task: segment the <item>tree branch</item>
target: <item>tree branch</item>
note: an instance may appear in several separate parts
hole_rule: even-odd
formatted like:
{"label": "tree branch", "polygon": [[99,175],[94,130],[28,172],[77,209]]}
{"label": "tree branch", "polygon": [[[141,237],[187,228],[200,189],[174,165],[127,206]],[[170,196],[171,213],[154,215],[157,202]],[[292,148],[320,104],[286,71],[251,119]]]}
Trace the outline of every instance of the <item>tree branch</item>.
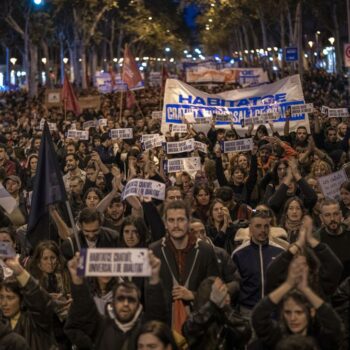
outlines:
{"label": "tree branch", "polygon": [[17,33],[21,35],[24,40],[25,33],[24,32],[24,31],[13,18],[11,15],[5,17],[5,22],[11,26]]}

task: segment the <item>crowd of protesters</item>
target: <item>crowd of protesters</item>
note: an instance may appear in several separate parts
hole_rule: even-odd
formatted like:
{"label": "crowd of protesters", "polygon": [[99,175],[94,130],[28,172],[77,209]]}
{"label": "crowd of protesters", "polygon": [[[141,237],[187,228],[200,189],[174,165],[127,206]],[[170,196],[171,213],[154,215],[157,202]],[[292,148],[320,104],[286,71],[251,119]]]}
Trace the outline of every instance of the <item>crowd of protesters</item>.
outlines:
{"label": "crowd of protesters", "polygon": [[[317,179],[343,168],[350,159],[349,146],[350,129],[349,118],[329,118],[318,109],[310,116],[310,130],[303,125],[291,132],[288,117],[282,133],[275,132],[273,123],[250,127],[245,137],[253,137],[253,151],[223,153],[217,143],[240,138],[235,129],[219,129],[213,123],[207,133],[196,131],[190,123],[186,134],[165,134],[166,142],[192,138],[208,145],[208,153],[192,152],[201,158],[201,171],[165,174],[163,163],[169,156],[162,147],[142,151],[141,135],[160,133],[160,119],[151,113],[160,109],[161,89],[148,87],[135,93],[136,103],[124,102],[120,112],[120,94],[102,95],[100,110],[86,110],[79,116],[46,106],[40,98],[29,100],[25,92],[4,93],[0,98],[0,179],[4,188],[18,203],[10,214],[0,207],[0,242],[10,243],[17,252],[16,257],[0,260],[0,349],[65,350],[71,349],[128,350],[224,349],[315,350],[349,349],[350,313],[350,180],[341,185],[339,200],[325,198]],[[42,131],[39,124],[43,118],[57,126],[51,133],[73,215],[81,248],[149,248],[150,277],[81,277],[77,272],[80,254],[71,223],[61,205],[51,205],[48,212],[50,220],[42,239],[34,244],[26,238],[31,196],[35,181]],[[344,81],[321,71],[314,71],[304,76],[305,99],[316,106],[343,107],[347,105]],[[131,196],[124,201],[121,194],[125,185],[133,178],[151,179],[166,184],[165,201],[144,197]],[[107,119],[107,125],[89,129],[89,141],[66,138],[68,129],[82,130],[84,121]],[[133,128],[133,139],[111,140],[109,129]]]}

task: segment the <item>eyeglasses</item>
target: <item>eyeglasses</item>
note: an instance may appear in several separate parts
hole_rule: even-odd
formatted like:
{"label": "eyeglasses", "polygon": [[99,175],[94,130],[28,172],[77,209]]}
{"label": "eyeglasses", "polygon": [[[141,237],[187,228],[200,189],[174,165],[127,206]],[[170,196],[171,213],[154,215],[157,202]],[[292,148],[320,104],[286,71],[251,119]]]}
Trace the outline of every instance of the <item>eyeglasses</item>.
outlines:
{"label": "eyeglasses", "polygon": [[130,296],[118,295],[120,296],[116,296],[115,301],[120,303],[124,303],[126,301],[130,304],[135,304],[139,301],[135,298]]}

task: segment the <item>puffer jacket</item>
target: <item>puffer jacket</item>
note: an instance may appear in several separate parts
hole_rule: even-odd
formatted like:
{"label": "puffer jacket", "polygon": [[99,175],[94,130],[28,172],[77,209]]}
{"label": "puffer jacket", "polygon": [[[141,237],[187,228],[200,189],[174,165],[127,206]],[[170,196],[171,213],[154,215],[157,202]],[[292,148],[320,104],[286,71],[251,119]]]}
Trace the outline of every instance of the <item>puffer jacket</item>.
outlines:
{"label": "puffer jacket", "polygon": [[7,320],[2,319],[1,321],[0,319],[0,350],[29,350],[29,347],[26,341],[23,337],[16,333],[12,331],[10,324]]}

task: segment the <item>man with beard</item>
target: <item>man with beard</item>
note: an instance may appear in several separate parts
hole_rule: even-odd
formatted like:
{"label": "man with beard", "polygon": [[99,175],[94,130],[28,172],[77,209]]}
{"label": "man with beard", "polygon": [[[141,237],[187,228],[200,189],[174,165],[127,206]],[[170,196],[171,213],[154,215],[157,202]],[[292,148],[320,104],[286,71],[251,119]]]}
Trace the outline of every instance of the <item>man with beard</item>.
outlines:
{"label": "man with beard", "polygon": [[82,170],[78,167],[79,159],[77,155],[75,154],[67,154],[65,158],[66,162],[66,168],[67,172],[63,177],[64,184],[67,191],[68,192],[70,188],[70,182],[73,177],[77,176],[80,177],[85,183],[86,176],[86,172]]}
{"label": "man with beard", "polygon": [[65,327],[65,332],[73,343],[80,349],[113,350],[121,349],[124,350],[133,350],[137,348],[136,341],[138,332],[143,324],[151,320],[166,321],[167,317],[167,312],[164,293],[159,275],[161,264],[160,260],[155,257],[153,253],[149,250],[149,262],[151,269],[151,275],[145,286],[145,301],[143,306],[140,301],[141,293],[139,289],[134,283],[122,280],[116,284],[113,290],[113,295],[112,302],[106,307],[106,317],[101,316],[98,311],[84,279],[77,274],[77,270],[79,263],[79,253],[67,264],[71,275],[72,283],[72,293],[73,301]]}
{"label": "man with beard", "polygon": [[106,210],[105,214],[104,226],[114,230],[118,232],[120,232],[121,225],[122,225],[126,209],[126,205],[122,200],[120,195],[118,193],[111,201]]}
{"label": "man with beard", "polygon": [[321,242],[326,244],[332,249],[336,256],[337,256],[344,266],[342,280],[350,276],[350,232],[346,226],[342,222],[343,218],[339,203],[335,200],[329,200],[324,201],[321,205],[321,211],[320,216],[323,226],[318,232]]}

